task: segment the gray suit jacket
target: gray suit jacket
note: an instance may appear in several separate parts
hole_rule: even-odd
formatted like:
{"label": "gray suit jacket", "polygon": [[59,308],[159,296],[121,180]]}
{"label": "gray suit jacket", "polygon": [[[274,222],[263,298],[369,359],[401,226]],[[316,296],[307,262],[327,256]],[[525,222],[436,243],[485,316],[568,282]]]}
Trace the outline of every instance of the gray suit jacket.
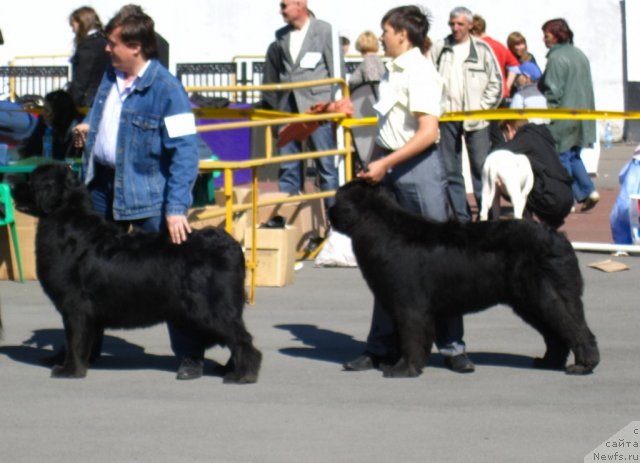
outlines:
{"label": "gray suit jacket", "polygon": [[[277,31],[275,45],[269,48],[266,65],[278,65],[277,72],[271,75],[277,75],[277,83],[289,83],[323,79],[334,77],[333,66],[332,33],[331,24],[311,17],[308,31],[301,47],[300,52],[294,63],[290,53],[290,34],[293,28],[288,25]],[[315,103],[332,101],[333,93],[331,86],[317,86],[303,89],[298,89],[293,92],[298,112],[304,112]],[[290,110],[288,102],[291,91],[280,92],[278,100],[278,110]],[[312,57],[315,53],[319,54],[319,60],[308,60],[313,64],[305,63],[305,59]],[[344,63],[341,57],[341,76],[344,76]],[[302,64],[308,64],[304,68]]]}

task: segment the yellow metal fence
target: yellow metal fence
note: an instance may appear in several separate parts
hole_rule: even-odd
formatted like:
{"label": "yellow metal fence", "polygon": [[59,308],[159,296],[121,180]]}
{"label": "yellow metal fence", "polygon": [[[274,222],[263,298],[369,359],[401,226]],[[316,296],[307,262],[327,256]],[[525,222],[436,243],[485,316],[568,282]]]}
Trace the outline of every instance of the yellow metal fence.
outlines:
{"label": "yellow metal fence", "polygon": [[[271,127],[298,122],[323,121],[341,121],[348,117],[343,113],[305,114],[294,114],[249,110],[236,112],[239,117],[249,117],[250,121],[242,121],[198,126],[199,132],[227,130],[251,127],[265,127],[266,150],[264,158],[244,161],[201,161],[199,167],[201,172],[224,171],[225,227],[229,233],[233,233],[233,213],[251,209],[252,244],[250,257],[246,264],[250,274],[249,297],[251,305],[255,300],[255,291],[257,252],[257,212],[259,206],[288,203],[334,196],[335,191],[329,191],[291,196],[268,201],[258,202],[258,169],[267,166],[292,161],[301,161],[328,156],[344,156],[346,180],[350,180],[352,175],[351,166],[351,139],[350,128],[338,125],[339,129],[344,131],[344,147],[333,150],[310,152],[292,155],[272,157]],[[187,87],[187,92],[203,92],[210,91],[231,92],[280,91],[324,85],[340,85],[343,96],[348,97],[350,92],[344,79],[325,79],[322,80],[288,84],[274,84],[253,86]],[[233,171],[239,169],[250,169],[252,174],[252,199],[249,205],[233,204]],[[207,113],[208,118],[218,113],[223,117],[231,115],[233,111],[214,110]],[[219,214],[204,212],[196,218],[201,219],[210,218]]]}

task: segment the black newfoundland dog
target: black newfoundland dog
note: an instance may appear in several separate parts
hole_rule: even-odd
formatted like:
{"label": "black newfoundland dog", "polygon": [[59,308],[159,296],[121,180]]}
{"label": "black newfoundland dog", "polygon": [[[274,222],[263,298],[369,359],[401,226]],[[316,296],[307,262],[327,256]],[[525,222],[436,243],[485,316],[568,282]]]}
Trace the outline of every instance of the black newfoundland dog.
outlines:
{"label": "black newfoundland dog", "polygon": [[44,290],[62,316],[65,332],[65,356],[63,364],[52,369],[52,377],[85,377],[93,346],[100,341],[104,328],[140,328],[168,321],[193,328],[206,346],[220,345],[229,347],[231,354],[224,379],[228,383],[256,383],[262,355],[255,347],[243,321],[245,264],[241,246],[224,231],[212,228],[192,232],[185,243],[177,245],[171,243],[168,234],[135,232],[126,233],[104,220],[92,210],[87,190],[73,171],[63,164],[49,164],[36,168],[28,183],[15,185],[14,192],[17,208],[39,218],[36,241],[37,275]]}
{"label": "black newfoundland dog", "polygon": [[509,304],[519,316],[541,333],[546,344],[546,354],[534,362],[538,368],[563,369],[570,351],[574,354],[575,364],[565,368],[568,374],[589,374],[599,362],[599,353],[595,338],[586,323],[581,299],[583,282],[576,257],[571,245],[564,236],[540,224],[519,220],[469,223],[463,224],[457,222],[435,223],[403,209],[382,188],[356,180],[340,188],[337,192],[335,206],[330,209],[331,224],[338,231],[351,237],[353,249],[364,278],[375,296],[392,316],[396,324],[402,357],[396,364],[385,371],[385,376],[398,377],[419,375],[428,358],[434,338],[434,321],[435,317],[471,313],[499,304]]}

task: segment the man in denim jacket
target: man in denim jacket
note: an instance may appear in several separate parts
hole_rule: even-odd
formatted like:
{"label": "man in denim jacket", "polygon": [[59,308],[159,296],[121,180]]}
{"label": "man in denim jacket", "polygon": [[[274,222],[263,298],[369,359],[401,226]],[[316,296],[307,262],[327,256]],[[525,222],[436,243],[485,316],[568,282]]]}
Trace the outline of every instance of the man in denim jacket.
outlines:
{"label": "man in denim jacket", "polygon": [[[146,231],[168,231],[173,242],[180,245],[191,231],[186,215],[192,201],[191,191],[198,172],[198,158],[194,117],[186,94],[180,82],[156,60],[157,51],[153,20],[138,7],[126,6],[106,26],[107,50],[111,58],[112,67],[105,72],[93,104],[84,123],[76,127],[77,146],[84,145],[83,170],[94,208],[106,218],[115,221],[126,229],[130,225]],[[204,347],[198,344],[192,334],[169,323],[172,350],[181,360],[177,379],[193,379],[202,376]]]}

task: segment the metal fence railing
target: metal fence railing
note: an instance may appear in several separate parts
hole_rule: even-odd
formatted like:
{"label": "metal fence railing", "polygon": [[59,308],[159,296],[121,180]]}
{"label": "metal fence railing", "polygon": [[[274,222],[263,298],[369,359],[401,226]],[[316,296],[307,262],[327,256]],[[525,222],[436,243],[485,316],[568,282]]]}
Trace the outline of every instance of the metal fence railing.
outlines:
{"label": "metal fence railing", "polygon": [[[257,211],[259,205],[278,204],[324,198],[335,195],[335,191],[328,191],[297,195],[277,199],[267,203],[258,201],[258,183],[257,170],[268,166],[290,161],[301,161],[328,156],[339,156],[344,158],[345,179],[350,180],[352,176],[352,160],[351,131],[350,127],[338,125],[338,131],[343,132],[343,146],[333,150],[309,152],[291,155],[272,156],[271,127],[290,123],[320,121],[343,121],[348,115],[339,113],[305,114],[273,113],[272,117],[253,118],[251,115],[256,109],[246,111],[250,120],[198,126],[198,132],[219,131],[261,126],[265,131],[265,154],[259,158],[242,161],[216,161],[206,160],[200,161],[199,171],[209,173],[222,170],[224,177],[225,210],[213,212],[205,211],[198,215],[198,219],[205,219],[225,214],[225,228],[229,233],[233,233],[233,213],[246,210],[251,210],[252,243],[250,255],[246,262],[250,277],[249,292],[249,300],[253,305],[255,298],[256,274],[257,263],[256,242]],[[187,88],[187,91],[204,92],[208,91],[253,93],[260,91],[270,91],[311,87],[322,85],[340,85],[343,95],[349,97],[349,90],[344,79],[327,79],[316,81],[302,82],[286,84],[264,85],[259,88],[248,86],[214,89],[198,87]],[[233,170],[252,169],[252,189],[251,204],[233,204]]]}
{"label": "metal fence railing", "polygon": [[0,66],[0,93],[8,94],[10,99],[14,100],[18,97],[29,95],[36,95],[43,96],[52,91],[64,88],[69,80],[69,66]]}
{"label": "metal fence railing", "polygon": [[[177,63],[176,68],[176,75],[185,87],[212,87],[245,86],[258,86],[263,84],[264,64],[264,55],[240,55],[233,58],[232,62],[190,63]],[[11,100],[26,95],[36,95],[43,96],[48,93],[65,87],[70,79],[70,67],[65,65],[44,65],[40,64],[43,58],[51,59],[68,59],[67,55],[23,57],[32,60],[26,65],[21,61],[18,66],[13,60],[10,66],[0,66],[0,94],[8,94]],[[243,91],[225,91],[205,91],[202,96],[226,98],[232,102],[253,104],[259,102],[262,97],[261,90]],[[346,75],[346,81],[360,63],[360,59],[351,59],[345,63]],[[41,61],[34,61],[37,57]]]}
{"label": "metal fence railing", "polygon": [[[176,65],[176,75],[185,87],[234,86],[259,86],[263,84],[263,78],[265,62],[263,55],[240,55],[233,58],[232,63],[180,63]],[[203,96],[228,98],[230,102],[255,104],[261,100],[262,94],[260,90],[253,90],[240,92],[226,91],[204,92]],[[345,63],[346,81],[360,63],[362,59],[351,59]]]}
{"label": "metal fence railing", "polygon": [[[222,62],[216,63],[178,63],[176,66],[176,76],[182,83],[186,87],[217,87],[232,86],[236,85],[238,72],[236,63]],[[231,101],[237,101],[242,99],[242,92],[220,91],[207,91],[201,92],[203,96],[227,98]]]}

